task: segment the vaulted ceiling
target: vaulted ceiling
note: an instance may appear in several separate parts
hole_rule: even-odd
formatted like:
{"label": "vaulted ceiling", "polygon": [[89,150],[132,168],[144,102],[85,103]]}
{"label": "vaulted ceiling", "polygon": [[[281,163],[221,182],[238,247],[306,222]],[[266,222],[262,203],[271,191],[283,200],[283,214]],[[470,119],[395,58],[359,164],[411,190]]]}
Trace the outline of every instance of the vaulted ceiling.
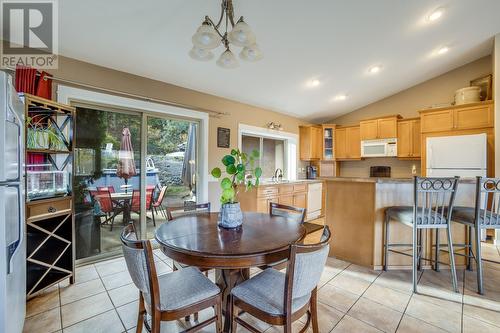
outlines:
{"label": "vaulted ceiling", "polygon": [[[208,62],[197,62],[187,55],[192,45],[191,37],[206,15],[218,18],[221,0],[65,0],[59,1],[60,53],[69,57],[155,79],[269,109],[309,120],[329,119],[371,103],[491,53],[493,36],[500,32],[500,0],[313,0],[233,0],[236,14],[243,15],[255,33],[265,57],[258,63],[241,62],[238,68],[229,70],[216,67],[215,60]],[[438,8],[443,10],[442,18],[430,22],[427,16]],[[377,64],[382,68],[377,74],[370,74],[369,69]],[[445,54],[438,54],[438,50],[444,47],[449,48]],[[318,81],[316,86],[310,87],[313,79]],[[339,95],[346,95],[346,100],[339,100]],[[221,46],[216,52],[216,56],[222,52]]]}

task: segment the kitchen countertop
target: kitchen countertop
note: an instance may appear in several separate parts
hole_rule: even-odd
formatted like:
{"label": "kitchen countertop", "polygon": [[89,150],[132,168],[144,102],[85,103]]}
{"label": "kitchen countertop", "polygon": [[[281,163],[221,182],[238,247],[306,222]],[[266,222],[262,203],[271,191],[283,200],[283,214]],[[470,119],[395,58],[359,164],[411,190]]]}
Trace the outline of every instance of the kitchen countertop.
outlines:
{"label": "kitchen countertop", "polygon": [[[396,178],[374,177],[325,177],[320,179],[325,181],[342,182],[356,182],[373,183],[384,184],[405,183],[413,183],[413,178]],[[459,183],[471,184],[476,182],[476,178],[461,178]]]}
{"label": "kitchen countertop", "polygon": [[316,178],[318,179],[305,179],[287,180],[279,182],[271,181],[267,180],[265,181],[261,181],[260,184],[261,186],[278,185],[296,184],[299,183],[316,183],[324,181],[324,179]]}

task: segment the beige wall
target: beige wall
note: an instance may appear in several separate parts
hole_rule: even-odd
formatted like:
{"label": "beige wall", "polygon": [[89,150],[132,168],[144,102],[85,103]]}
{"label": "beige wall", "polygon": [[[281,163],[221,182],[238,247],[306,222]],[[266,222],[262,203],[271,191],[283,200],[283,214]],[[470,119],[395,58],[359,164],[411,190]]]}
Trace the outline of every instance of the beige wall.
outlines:
{"label": "beige wall", "polygon": [[339,125],[348,125],[357,124],[360,120],[375,117],[394,114],[399,114],[405,118],[418,117],[418,110],[437,104],[446,103],[451,103],[454,98],[454,93],[457,89],[469,86],[471,80],[492,73],[492,56],[487,56],[446,73],[376,102],[329,121],[328,123],[333,123]]}
{"label": "beige wall", "polygon": [[263,127],[270,121],[278,122],[283,125],[284,131],[298,134],[298,126],[305,123],[299,119],[249,105],[188,89],[166,83],[95,65],[64,57],[59,57],[59,69],[51,72],[59,78],[71,80],[86,84],[150,97],[212,110],[231,113],[230,115],[219,118],[210,117],[209,124],[209,169],[219,164],[223,155],[230,152],[230,149],[217,148],[216,135],[217,127],[223,127],[231,129],[231,147],[236,147],[238,143],[237,136],[239,123]]}
{"label": "beige wall", "polygon": [[[454,92],[458,89],[464,87],[469,86],[471,80],[492,73],[492,56],[487,56],[458,68],[432,79],[376,102],[329,121],[328,123],[333,123],[339,125],[353,125],[358,124],[360,120],[381,116],[395,114],[399,114],[405,118],[418,117],[418,110],[437,104],[446,103],[451,103],[454,98]],[[365,177],[369,175],[369,170],[370,166],[380,165],[391,166],[392,177],[403,178],[412,176],[411,170],[413,165],[417,165],[417,173],[420,174],[420,163],[417,161],[411,161],[399,160],[395,158],[372,158],[361,161],[340,162],[340,176],[359,177]]]}

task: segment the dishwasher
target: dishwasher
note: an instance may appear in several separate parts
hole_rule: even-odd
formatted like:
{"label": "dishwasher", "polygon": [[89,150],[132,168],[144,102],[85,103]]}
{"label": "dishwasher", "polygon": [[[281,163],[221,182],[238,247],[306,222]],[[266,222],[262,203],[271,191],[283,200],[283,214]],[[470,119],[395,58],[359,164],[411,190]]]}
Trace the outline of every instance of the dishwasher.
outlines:
{"label": "dishwasher", "polygon": [[321,215],[322,201],[322,182],[318,183],[308,184],[307,208],[307,215],[306,220],[312,220],[317,218]]}

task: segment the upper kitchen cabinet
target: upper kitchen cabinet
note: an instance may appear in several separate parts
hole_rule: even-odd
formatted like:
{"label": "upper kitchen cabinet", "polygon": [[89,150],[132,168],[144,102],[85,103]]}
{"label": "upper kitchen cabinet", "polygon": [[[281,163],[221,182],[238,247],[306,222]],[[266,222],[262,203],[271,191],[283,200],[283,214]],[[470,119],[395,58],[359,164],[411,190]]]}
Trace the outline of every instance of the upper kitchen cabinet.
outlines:
{"label": "upper kitchen cabinet", "polygon": [[488,128],[494,126],[493,105],[493,101],[485,101],[485,102],[463,105],[454,106],[446,108],[433,109],[420,111],[422,131],[422,133],[443,132],[457,130],[462,130]]}
{"label": "upper kitchen cabinet", "polygon": [[420,119],[416,118],[417,119],[407,119],[398,121],[398,128],[397,132],[398,136],[397,147],[397,154],[398,158],[409,159],[419,159],[421,155],[421,144],[420,123]]}
{"label": "upper kitchen cabinet", "polygon": [[397,137],[397,122],[399,116],[395,115],[382,118],[376,119],[365,120],[360,122],[360,134],[361,140],[367,140],[380,139],[393,138]]}
{"label": "upper kitchen cabinet", "polygon": [[361,151],[360,130],[360,126],[351,126],[349,127],[335,128],[335,160],[352,160],[361,158]]}
{"label": "upper kitchen cabinet", "polygon": [[323,153],[323,145],[322,143],[323,139],[323,135],[322,131],[323,129],[321,125],[312,125],[308,126],[299,126],[300,154],[300,159],[305,161],[309,161],[318,160],[322,159]]}
{"label": "upper kitchen cabinet", "polygon": [[326,124],[322,125],[322,160],[326,161],[330,161],[334,159],[335,155],[335,148],[334,150],[335,142],[335,125],[331,124]]}

